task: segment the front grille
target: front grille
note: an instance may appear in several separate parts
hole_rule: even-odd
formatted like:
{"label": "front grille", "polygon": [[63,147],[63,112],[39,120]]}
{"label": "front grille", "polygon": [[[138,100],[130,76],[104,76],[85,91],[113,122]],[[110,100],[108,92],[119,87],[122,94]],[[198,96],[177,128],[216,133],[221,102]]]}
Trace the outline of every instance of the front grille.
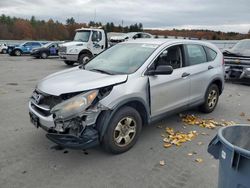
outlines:
{"label": "front grille", "polygon": [[56,105],[62,102],[63,100],[60,96],[56,96],[50,95],[40,92],[36,90],[35,90],[32,95],[31,98],[31,102],[35,110],[40,114],[45,116],[49,116],[50,114],[50,110]]}
{"label": "front grille", "polygon": [[59,47],[59,52],[62,53],[66,53],[67,49],[65,46],[61,46],[63,47]]}
{"label": "front grille", "polygon": [[40,92],[40,91],[35,90],[32,95],[31,97],[31,101],[33,109],[35,109],[38,113],[42,115],[47,116],[51,115],[50,112],[51,109],[56,105],[64,101],[65,100],[69,99],[82,92],[68,93],[70,94],[63,94],[60,96],[55,96]]}

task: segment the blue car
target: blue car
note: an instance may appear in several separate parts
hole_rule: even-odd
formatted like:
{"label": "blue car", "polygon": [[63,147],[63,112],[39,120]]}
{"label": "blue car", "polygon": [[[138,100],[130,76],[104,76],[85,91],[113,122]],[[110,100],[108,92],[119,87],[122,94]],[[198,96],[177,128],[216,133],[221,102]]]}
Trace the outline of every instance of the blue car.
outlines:
{"label": "blue car", "polygon": [[10,46],[8,47],[8,51],[9,55],[14,56],[21,56],[23,54],[30,54],[32,50],[32,49],[41,47],[42,45],[42,43],[38,42],[25,42],[19,45],[14,46]]}

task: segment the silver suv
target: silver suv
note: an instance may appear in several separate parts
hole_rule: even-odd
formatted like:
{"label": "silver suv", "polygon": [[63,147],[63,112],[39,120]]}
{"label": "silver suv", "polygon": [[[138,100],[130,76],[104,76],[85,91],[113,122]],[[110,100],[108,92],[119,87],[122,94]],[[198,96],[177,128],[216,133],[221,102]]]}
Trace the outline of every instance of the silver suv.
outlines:
{"label": "silver suv", "polygon": [[198,105],[202,111],[208,113],[213,111],[217,104],[219,97],[223,90],[224,84],[224,73],[223,56],[219,49],[212,44],[199,41],[184,40],[150,39],[142,39],[120,43],[110,48],[94,58],[86,65],[73,68],[50,75],[39,82],[29,102],[30,119],[36,127],[41,127],[47,131],[47,138],[59,145],[63,147],[85,149],[96,145],[102,143],[105,149],[113,153],[121,153],[130,149],[136,142],[143,126],[151,123],[170,114],[190,108]]}

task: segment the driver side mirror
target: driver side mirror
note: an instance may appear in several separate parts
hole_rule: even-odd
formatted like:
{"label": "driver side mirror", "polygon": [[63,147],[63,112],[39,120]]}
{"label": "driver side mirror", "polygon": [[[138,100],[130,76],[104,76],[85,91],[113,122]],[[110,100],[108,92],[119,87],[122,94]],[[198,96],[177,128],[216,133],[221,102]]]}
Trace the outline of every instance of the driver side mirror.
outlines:
{"label": "driver side mirror", "polygon": [[168,75],[172,74],[173,70],[173,67],[168,65],[160,65],[155,68],[157,69],[152,70],[148,70],[146,74],[147,75]]}

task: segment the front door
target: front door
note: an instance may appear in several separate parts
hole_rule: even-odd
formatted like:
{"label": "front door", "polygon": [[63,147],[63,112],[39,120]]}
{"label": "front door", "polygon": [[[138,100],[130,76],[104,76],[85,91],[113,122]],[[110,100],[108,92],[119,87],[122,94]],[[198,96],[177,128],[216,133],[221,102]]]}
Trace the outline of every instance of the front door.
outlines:
{"label": "front door", "polygon": [[90,47],[91,45],[91,50],[94,55],[96,55],[102,52],[105,48],[105,38],[104,34],[100,31],[92,31],[91,42]]}
{"label": "front door", "polygon": [[189,103],[190,87],[190,82],[188,70],[188,67],[185,67],[185,63],[183,49],[183,45],[177,45],[168,48],[163,51],[156,59],[150,68],[154,68],[159,65],[166,64],[172,66],[174,70],[172,74],[168,75],[159,75],[149,76],[150,87],[151,105],[151,115],[156,116],[164,113],[178,108],[183,107]]}

